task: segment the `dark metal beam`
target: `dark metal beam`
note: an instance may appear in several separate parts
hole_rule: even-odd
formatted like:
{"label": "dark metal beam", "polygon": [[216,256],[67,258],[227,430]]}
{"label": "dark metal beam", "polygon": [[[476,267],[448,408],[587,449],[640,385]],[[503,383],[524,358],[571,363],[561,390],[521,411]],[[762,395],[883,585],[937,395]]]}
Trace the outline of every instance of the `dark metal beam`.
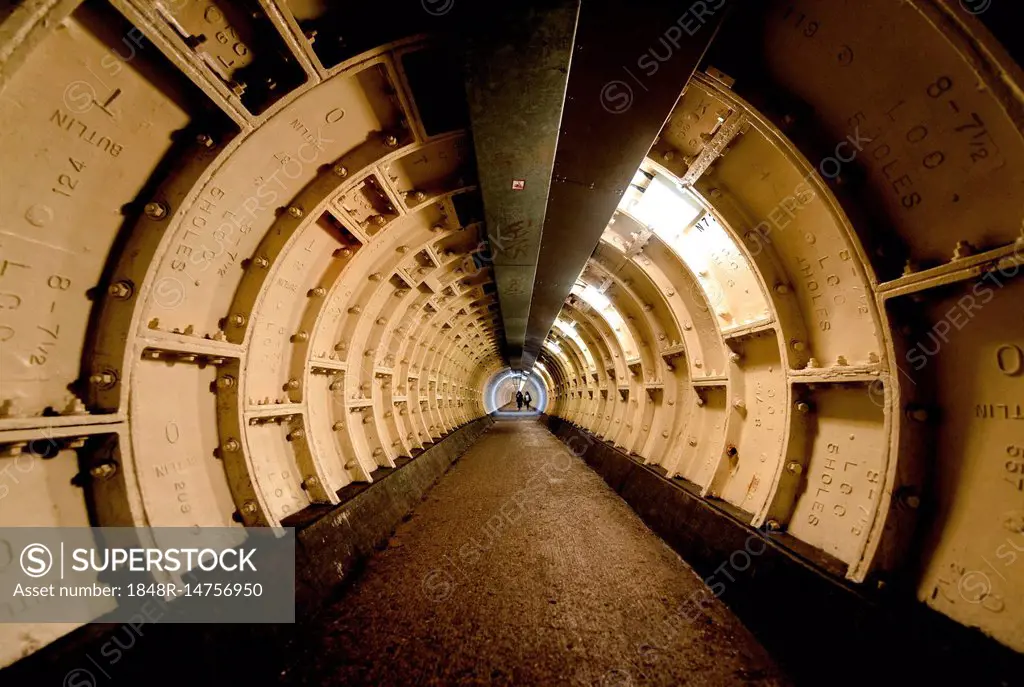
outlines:
{"label": "dark metal beam", "polygon": [[466,78],[468,99],[488,236],[506,340],[506,357],[516,367],[525,341],[532,292],[545,217],[580,0],[549,0],[529,3],[480,3],[467,40]]}
{"label": "dark metal beam", "polygon": [[521,368],[531,368],[545,338],[633,176],[649,150],[718,29],[730,0],[709,0],[690,3],[667,3],[650,0],[583,0],[553,176],[537,267]]}

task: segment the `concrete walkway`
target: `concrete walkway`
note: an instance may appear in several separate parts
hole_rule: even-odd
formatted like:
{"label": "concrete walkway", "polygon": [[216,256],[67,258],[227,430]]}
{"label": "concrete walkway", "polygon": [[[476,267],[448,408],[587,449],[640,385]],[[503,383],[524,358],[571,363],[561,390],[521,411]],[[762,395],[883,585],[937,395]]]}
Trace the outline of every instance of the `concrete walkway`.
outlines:
{"label": "concrete walkway", "polygon": [[598,685],[608,687],[639,685],[778,685],[787,683],[750,633],[710,593],[703,612],[690,601],[704,585],[604,482],[536,420],[500,420],[451,468],[342,597],[305,628],[292,653],[295,659],[281,677],[283,684],[334,685]]}

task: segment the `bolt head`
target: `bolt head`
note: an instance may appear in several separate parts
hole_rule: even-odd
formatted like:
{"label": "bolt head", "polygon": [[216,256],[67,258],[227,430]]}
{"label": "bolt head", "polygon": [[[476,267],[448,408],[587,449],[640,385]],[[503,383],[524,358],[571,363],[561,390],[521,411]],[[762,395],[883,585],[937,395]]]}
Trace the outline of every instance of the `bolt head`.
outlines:
{"label": "bolt head", "polygon": [[304,211],[300,206],[288,206],[287,210],[288,214],[292,217],[298,219],[302,218],[304,215]]}
{"label": "bolt head", "polygon": [[349,174],[348,170],[346,166],[339,164],[333,165],[332,171],[334,175],[340,178],[345,178]]}
{"label": "bolt head", "polygon": [[160,201],[148,202],[144,207],[144,212],[149,219],[158,220],[162,220],[168,215],[169,209],[166,204]]}
{"label": "bolt head", "polygon": [[117,467],[115,463],[106,462],[93,466],[89,471],[90,475],[95,479],[104,480],[111,478],[117,471]]}
{"label": "bolt head", "polygon": [[119,300],[125,300],[131,297],[133,289],[129,282],[122,280],[109,285],[108,294],[113,297]]}

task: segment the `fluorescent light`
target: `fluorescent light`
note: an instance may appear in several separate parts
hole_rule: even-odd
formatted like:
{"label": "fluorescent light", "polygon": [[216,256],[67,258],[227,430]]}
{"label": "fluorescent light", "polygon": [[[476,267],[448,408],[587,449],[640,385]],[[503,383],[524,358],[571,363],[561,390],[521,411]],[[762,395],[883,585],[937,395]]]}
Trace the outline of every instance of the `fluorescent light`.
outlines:
{"label": "fluorescent light", "polygon": [[629,211],[638,220],[660,236],[664,237],[679,232],[688,225],[701,214],[702,208],[679,190],[673,181],[661,175],[657,175],[651,182],[647,189]]}
{"label": "fluorescent light", "polygon": [[580,295],[584,301],[593,307],[602,311],[608,308],[611,304],[610,300],[607,296],[591,285],[587,285]]}

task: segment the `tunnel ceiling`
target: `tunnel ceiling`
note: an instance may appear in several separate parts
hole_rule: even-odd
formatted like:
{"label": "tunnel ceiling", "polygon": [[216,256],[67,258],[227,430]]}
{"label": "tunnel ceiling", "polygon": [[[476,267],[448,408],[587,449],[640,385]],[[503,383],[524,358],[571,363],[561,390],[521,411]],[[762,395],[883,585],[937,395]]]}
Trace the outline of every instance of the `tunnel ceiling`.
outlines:
{"label": "tunnel ceiling", "polygon": [[[744,525],[769,530],[793,556],[871,599],[894,592],[1024,652],[1024,439],[1020,431],[1024,341],[1020,276],[1024,198],[1024,77],[984,24],[1005,35],[1004,8],[954,0],[816,0],[739,3],[727,20],[721,1],[649,11],[645,4],[589,2],[596,16],[615,17],[624,45],[595,56],[584,0],[520,362],[546,390],[547,409],[639,459]],[[486,412],[484,390],[504,369],[505,331],[479,180],[493,171],[473,133],[457,52],[443,32],[451,3],[396,3],[392,21],[380,21],[380,6],[344,12],[312,2],[73,1],[21,3],[2,16],[0,61],[0,525],[285,526],[313,506],[336,504],[345,485],[366,482]],[[0,625],[4,665],[70,631],[69,625]]]}
{"label": "tunnel ceiling", "polygon": [[480,171],[488,240],[502,317],[505,340],[504,352],[516,369],[530,369],[521,364],[551,179],[579,10],[579,0],[562,0],[532,5],[510,4],[499,11],[491,6],[477,6],[477,28],[467,40],[466,81],[476,158],[486,161]]}

